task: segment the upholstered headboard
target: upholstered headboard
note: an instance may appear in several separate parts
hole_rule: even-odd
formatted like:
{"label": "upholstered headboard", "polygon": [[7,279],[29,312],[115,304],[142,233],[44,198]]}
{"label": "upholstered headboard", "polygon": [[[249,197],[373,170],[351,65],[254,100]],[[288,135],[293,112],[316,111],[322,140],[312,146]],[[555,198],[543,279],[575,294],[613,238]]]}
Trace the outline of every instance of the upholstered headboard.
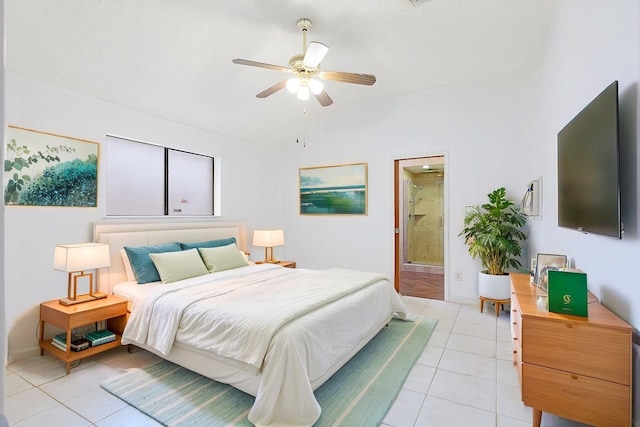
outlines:
{"label": "upholstered headboard", "polygon": [[125,246],[145,246],[173,242],[195,242],[234,237],[238,243],[240,249],[246,250],[246,228],[243,222],[199,222],[177,223],[95,223],[93,227],[93,242],[108,244],[111,264],[108,268],[97,269],[97,285],[99,291],[111,294],[113,285],[126,281],[126,274],[120,251]]}

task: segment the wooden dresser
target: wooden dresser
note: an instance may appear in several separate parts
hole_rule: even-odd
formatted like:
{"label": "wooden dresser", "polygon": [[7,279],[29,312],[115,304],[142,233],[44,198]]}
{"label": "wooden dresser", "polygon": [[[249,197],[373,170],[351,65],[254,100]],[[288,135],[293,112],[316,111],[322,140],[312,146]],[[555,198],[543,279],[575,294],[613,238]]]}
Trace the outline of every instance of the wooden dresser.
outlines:
{"label": "wooden dresser", "polygon": [[528,274],[511,273],[511,315],[514,350],[514,362],[517,366],[523,403],[533,409],[533,427],[539,427],[543,411],[584,423],[597,426],[630,426],[632,409],[632,327],[599,303],[593,295],[589,294],[588,317],[551,313],[546,310],[546,293],[531,285]]}

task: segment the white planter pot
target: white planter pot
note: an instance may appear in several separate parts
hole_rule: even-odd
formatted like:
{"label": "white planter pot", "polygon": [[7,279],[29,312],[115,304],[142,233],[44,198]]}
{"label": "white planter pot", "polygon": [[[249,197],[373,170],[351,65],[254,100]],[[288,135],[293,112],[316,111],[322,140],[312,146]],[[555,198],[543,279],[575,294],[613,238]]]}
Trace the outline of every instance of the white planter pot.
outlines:
{"label": "white planter pot", "polygon": [[501,300],[510,299],[511,294],[510,285],[510,279],[508,274],[502,275],[490,275],[479,271],[478,287],[479,289],[479,296],[492,299]]}

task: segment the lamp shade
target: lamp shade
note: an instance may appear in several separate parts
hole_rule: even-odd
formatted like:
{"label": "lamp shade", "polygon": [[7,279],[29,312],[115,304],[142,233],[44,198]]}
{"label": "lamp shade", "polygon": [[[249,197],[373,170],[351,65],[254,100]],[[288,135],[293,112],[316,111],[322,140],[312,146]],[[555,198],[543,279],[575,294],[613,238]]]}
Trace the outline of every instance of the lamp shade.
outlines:
{"label": "lamp shade", "polygon": [[59,271],[70,272],[74,272],[110,266],[109,246],[105,244],[91,243],[81,243],[77,244],[68,244],[58,245],[55,247],[53,268]]}
{"label": "lamp shade", "polygon": [[272,247],[277,246],[284,245],[284,235],[283,230],[255,230],[253,238],[253,245],[263,247]]}

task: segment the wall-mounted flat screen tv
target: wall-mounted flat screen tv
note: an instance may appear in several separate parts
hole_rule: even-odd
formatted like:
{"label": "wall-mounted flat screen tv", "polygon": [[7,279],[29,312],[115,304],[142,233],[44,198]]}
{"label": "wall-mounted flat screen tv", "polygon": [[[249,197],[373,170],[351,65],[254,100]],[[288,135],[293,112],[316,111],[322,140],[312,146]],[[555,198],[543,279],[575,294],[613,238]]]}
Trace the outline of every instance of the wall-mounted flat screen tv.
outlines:
{"label": "wall-mounted flat screen tv", "polygon": [[619,159],[619,125],[618,82],[614,81],[606,88],[569,122],[558,134],[558,225],[588,233],[599,234],[618,238],[622,238]]}

